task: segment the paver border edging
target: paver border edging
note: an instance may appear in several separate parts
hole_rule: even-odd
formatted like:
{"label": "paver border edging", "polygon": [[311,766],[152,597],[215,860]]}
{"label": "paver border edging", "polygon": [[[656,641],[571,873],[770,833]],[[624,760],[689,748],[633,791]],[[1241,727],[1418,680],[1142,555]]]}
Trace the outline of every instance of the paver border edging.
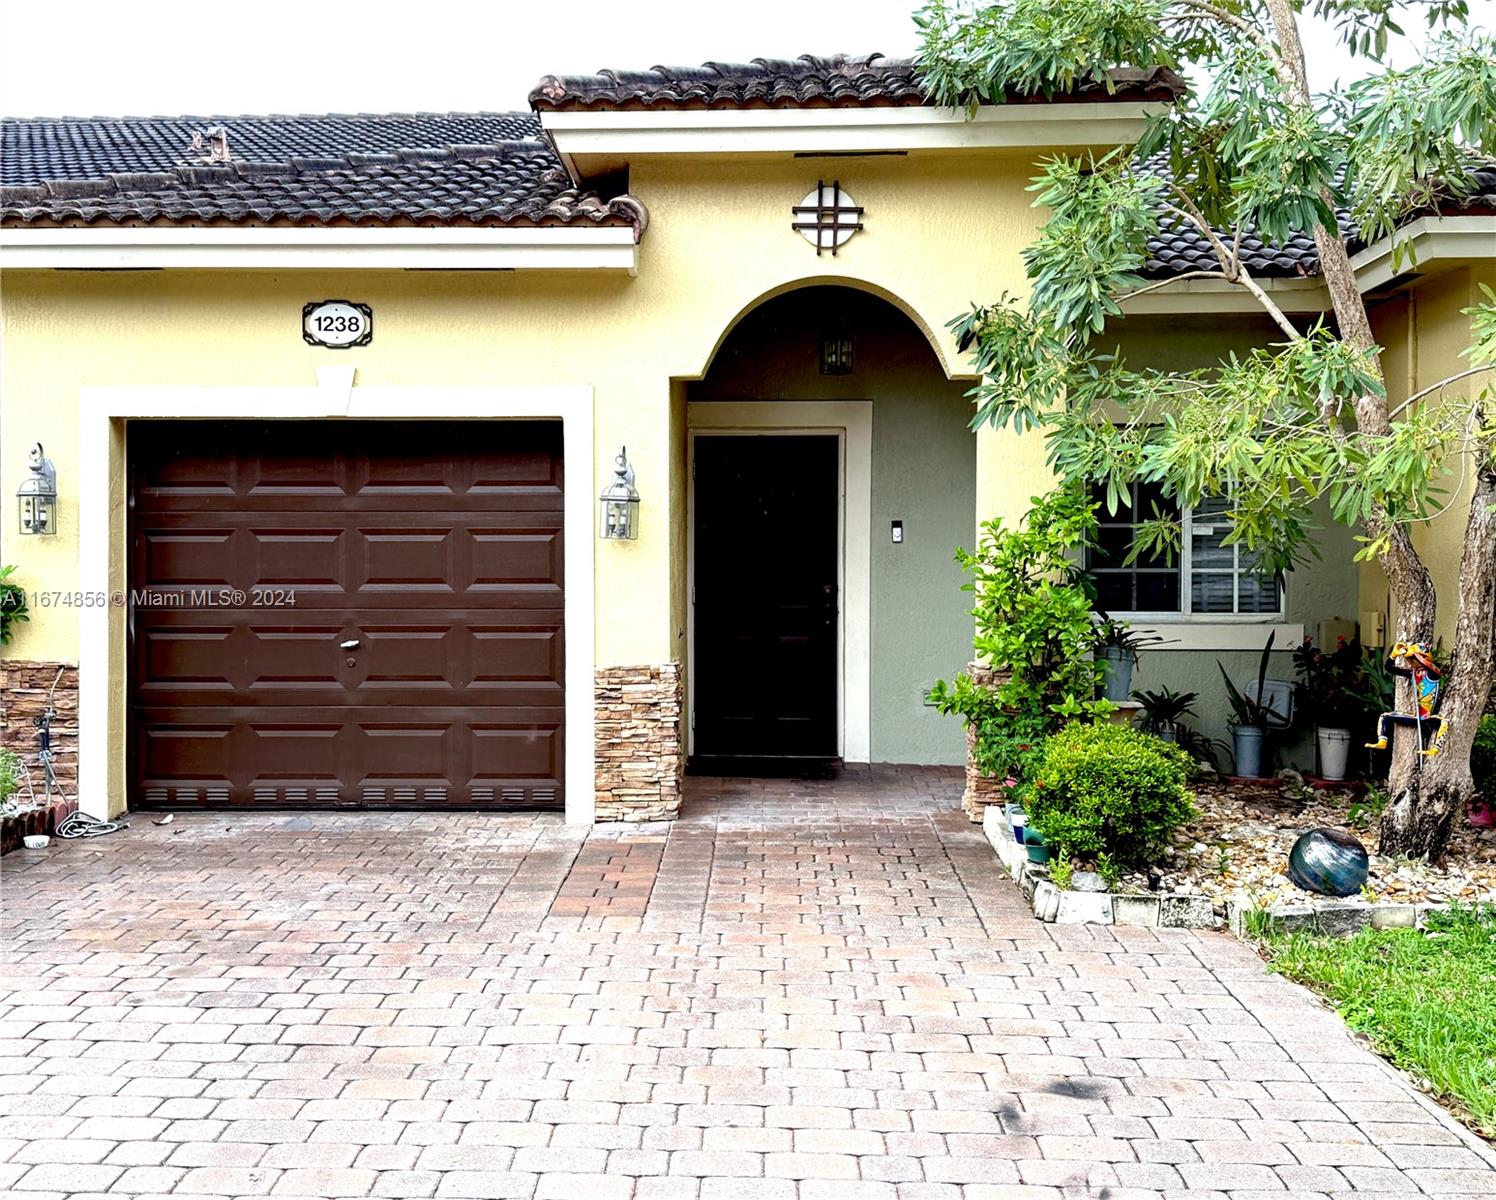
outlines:
{"label": "paver border edging", "polygon": [[[1216,928],[1224,924],[1214,912],[1214,902],[1208,895],[1190,893],[1126,894],[1068,891],[1055,886],[1046,867],[1028,861],[1026,849],[1018,844],[1003,806],[990,803],[983,814],[983,831],[1006,871],[1015,880],[1039,920],[1049,923],[1174,928]],[[1310,932],[1331,936],[1349,936],[1364,929],[1425,928],[1428,913],[1448,911],[1448,903],[1368,901],[1360,897],[1341,898],[1319,897],[1306,893],[1301,900],[1262,907],[1242,893],[1227,900],[1224,926],[1236,937],[1249,941],[1249,923],[1263,919],[1279,932]]]}
{"label": "paver border edging", "polygon": [[1211,899],[1201,893],[1166,893],[1135,895],[1062,890],[1053,883],[1046,868],[1028,861],[1026,849],[1018,844],[1003,805],[988,804],[983,814],[982,829],[998,858],[1032,906],[1036,918],[1047,923],[1115,925],[1151,928],[1214,928],[1219,924]]}

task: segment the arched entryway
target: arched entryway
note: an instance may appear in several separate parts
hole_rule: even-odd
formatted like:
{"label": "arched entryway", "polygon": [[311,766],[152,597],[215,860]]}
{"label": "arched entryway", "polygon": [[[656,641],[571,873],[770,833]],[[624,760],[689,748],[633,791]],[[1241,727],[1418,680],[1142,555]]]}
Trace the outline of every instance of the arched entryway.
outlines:
{"label": "arched entryway", "polygon": [[961,730],[924,701],[932,681],[958,671],[970,656],[970,618],[953,549],[972,542],[975,510],[975,439],[968,428],[967,382],[948,380],[924,333],[891,302],[850,287],[815,285],[775,296],[746,314],[724,339],[704,377],[684,387],[688,501],[685,519],[689,754],[699,768],[729,772],[768,760],[829,760],[956,764],[965,757]]}

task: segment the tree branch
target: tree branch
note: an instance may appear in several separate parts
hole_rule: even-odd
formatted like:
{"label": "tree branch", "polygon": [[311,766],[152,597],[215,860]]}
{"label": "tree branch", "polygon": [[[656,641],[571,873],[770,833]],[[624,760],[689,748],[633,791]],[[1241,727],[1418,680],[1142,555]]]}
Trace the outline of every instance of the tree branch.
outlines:
{"label": "tree branch", "polygon": [[1246,288],[1259,302],[1282,331],[1293,341],[1301,340],[1303,336],[1293,325],[1279,307],[1272,301],[1261,287],[1250,275],[1244,265],[1238,264],[1239,277],[1236,281]]}
{"label": "tree branch", "polygon": [[1221,276],[1229,282],[1241,285],[1252,294],[1270,317],[1292,341],[1300,340],[1302,336],[1282,311],[1252,277],[1239,259],[1235,257],[1187,196],[1170,180],[1169,185],[1185,204],[1189,206],[1189,211],[1167,202],[1163,204],[1164,209],[1197,228],[1210,242],[1222,264]]}
{"label": "tree branch", "polygon": [[1496,364],[1483,364],[1463,370],[1413,394],[1389,413],[1389,419],[1394,418],[1419,400],[1439,391],[1456,382],[1482,372],[1496,370]]}
{"label": "tree branch", "polygon": [[1188,198],[1171,182],[1170,187],[1178,194],[1188,209],[1164,201],[1162,208],[1197,228],[1210,243],[1221,264],[1222,272],[1229,278],[1233,277],[1240,265],[1232,260],[1230,252],[1217,234]]}
{"label": "tree branch", "polygon": [[1210,18],[1243,34],[1270,58],[1276,68],[1281,68],[1284,64],[1275,45],[1261,30],[1244,18],[1205,0],[1172,0],[1180,7]]}
{"label": "tree branch", "polygon": [[1194,278],[1216,278],[1230,281],[1229,277],[1223,272],[1199,270],[1184,273],[1157,282],[1113,298],[1118,304],[1183,280]]}

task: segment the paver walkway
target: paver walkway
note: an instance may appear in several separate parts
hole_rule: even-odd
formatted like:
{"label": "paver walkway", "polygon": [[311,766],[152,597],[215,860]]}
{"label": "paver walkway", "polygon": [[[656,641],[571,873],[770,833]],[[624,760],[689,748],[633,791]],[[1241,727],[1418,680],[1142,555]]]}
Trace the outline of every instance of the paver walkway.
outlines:
{"label": "paver walkway", "polygon": [[956,806],[960,780],[951,772],[880,769],[828,783],[692,780],[685,817],[673,826],[566,828],[557,817],[334,814],[303,816],[180,815],[164,828],[141,816],[123,835],[4,859],[5,966],[0,1001],[0,1189],[17,1195],[533,1197],[539,1200],[987,1200],[1073,1196],[1387,1197],[1496,1195],[1496,1158],[1352,1039],[1307,993],[1265,973],[1255,955],[1222,934],[1038,925]]}

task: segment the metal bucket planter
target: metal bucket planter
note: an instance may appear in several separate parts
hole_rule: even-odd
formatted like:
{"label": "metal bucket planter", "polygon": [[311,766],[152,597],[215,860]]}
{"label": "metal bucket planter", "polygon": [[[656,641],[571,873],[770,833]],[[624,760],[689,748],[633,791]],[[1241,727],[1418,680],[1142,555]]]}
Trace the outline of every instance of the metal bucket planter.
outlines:
{"label": "metal bucket planter", "polygon": [[1239,777],[1254,778],[1262,777],[1263,750],[1265,738],[1263,729],[1255,725],[1237,725],[1232,727],[1233,743],[1236,772]]}
{"label": "metal bucket planter", "polygon": [[1102,649],[1099,656],[1103,667],[1101,687],[1103,698],[1112,701],[1124,701],[1130,698],[1132,677],[1137,660],[1136,653],[1127,647],[1110,646]]}

